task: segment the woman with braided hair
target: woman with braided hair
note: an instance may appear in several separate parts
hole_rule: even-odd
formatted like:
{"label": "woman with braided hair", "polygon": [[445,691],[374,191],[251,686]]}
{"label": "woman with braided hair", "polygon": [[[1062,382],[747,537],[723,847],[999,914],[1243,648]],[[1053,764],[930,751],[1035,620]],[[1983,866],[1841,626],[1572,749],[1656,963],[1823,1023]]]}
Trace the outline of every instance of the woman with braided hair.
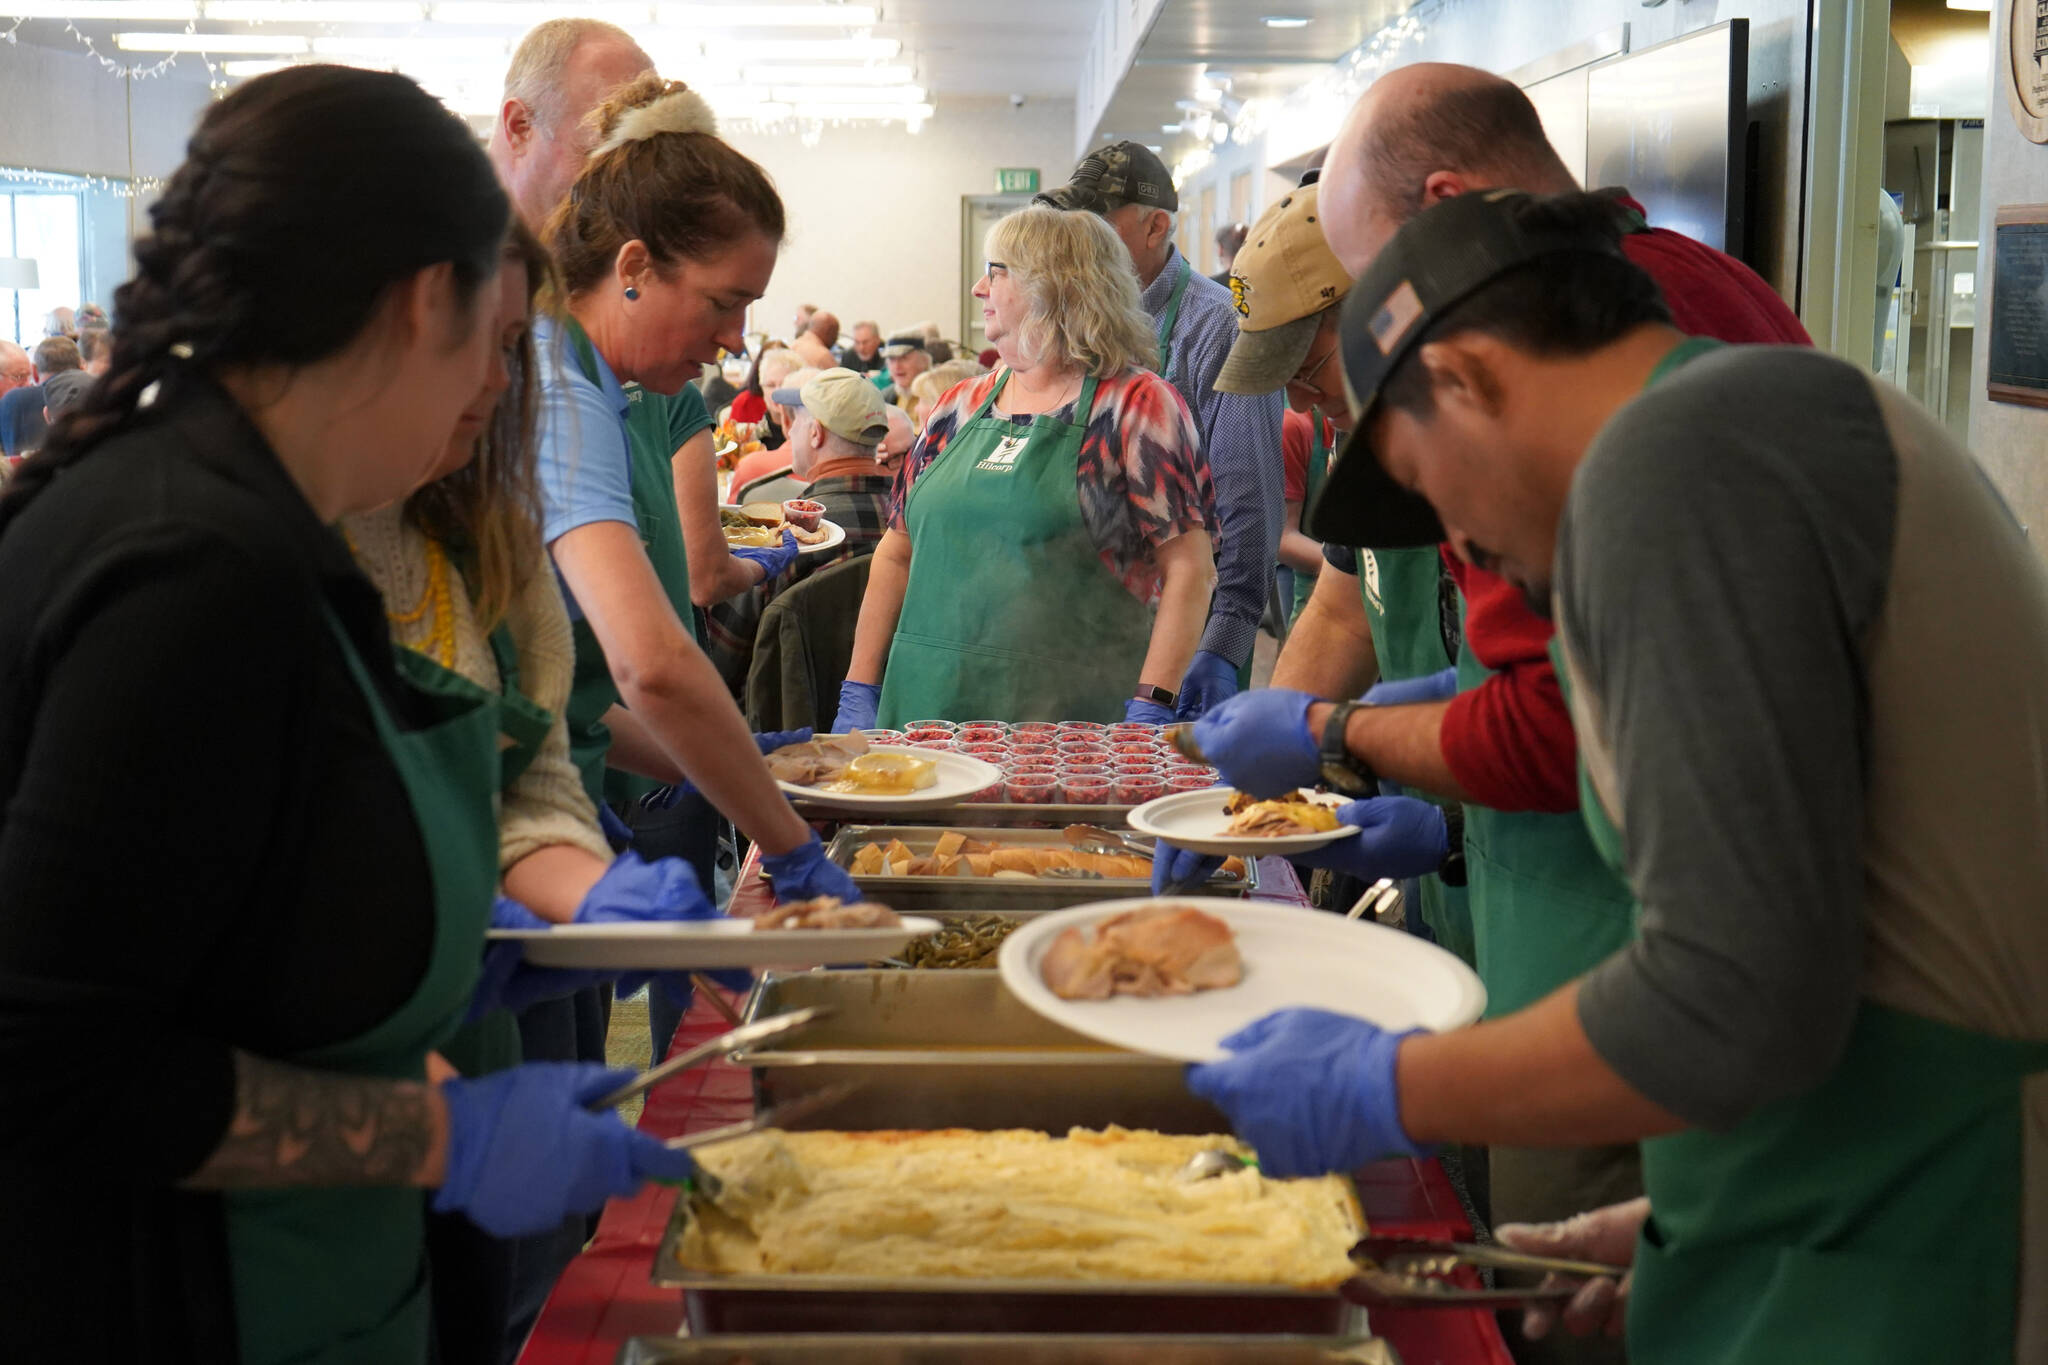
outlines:
{"label": "woman with braided hair", "polygon": [[[393,649],[383,605],[334,525],[405,497],[434,474],[500,356],[499,280],[509,206],[468,130],[412,82],[388,73],[305,65],[251,81],[208,109],[136,248],[136,275],[118,291],[112,366],[0,495],[0,961],[0,1224],[36,1239],[0,1264],[10,1356],[63,1360],[424,1362],[429,1354],[422,1197],[500,1237],[538,1230],[688,1163],[583,1103],[618,1079],[601,1067],[521,1066],[481,1079],[426,1083],[427,1054],[495,997],[479,989],[478,959],[498,880],[501,711],[496,696],[418,652]],[[115,1114],[93,1063],[132,1052],[134,1019],[147,1021],[146,1062],[123,1076]],[[110,848],[104,814],[119,781],[119,845]]]}

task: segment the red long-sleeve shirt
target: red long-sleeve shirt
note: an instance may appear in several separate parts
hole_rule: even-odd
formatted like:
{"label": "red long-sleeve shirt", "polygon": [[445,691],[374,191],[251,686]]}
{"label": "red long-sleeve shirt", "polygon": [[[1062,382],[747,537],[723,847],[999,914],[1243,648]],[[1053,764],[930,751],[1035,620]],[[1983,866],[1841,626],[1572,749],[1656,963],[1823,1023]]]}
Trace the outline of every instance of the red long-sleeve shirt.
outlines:
{"label": "red long-sleeve shirt", "polygon": [[[1445,546],[1443,554],[1467,602],[1465,637],[1477,659],[1496,673],[1478,688],[1461,693],[1450,703],[1441,727],[1441,750],[1452,775],[1473,802],[1502,810],[1561,812],[1578,808],[1576,742],[1558,680],[1547,653],[1552,623],[1530,610],[1519,591],[1498,577],[1456,559]],[[1812,344],[1802,324],[1765,281],[1736,259],[1672,231],[1653,228],[1623,238],[1623,252],[1657,281],[1680,331],[1736,343]],[[1640,214],[1642,206],[1625,197],[1623,202]]]}

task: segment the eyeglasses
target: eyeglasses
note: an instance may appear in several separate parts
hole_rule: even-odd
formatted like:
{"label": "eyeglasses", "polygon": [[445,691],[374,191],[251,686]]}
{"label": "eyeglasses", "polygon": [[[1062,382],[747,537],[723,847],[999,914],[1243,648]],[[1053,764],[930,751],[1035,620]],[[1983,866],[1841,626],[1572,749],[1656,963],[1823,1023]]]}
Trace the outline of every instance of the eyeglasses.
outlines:
{"label": "eyeglasses", "polygon": [[1337,352],[1338,347],[1334,345],[1325,352],[1324,356],[1308,369],[1297,374],[1291,382],[1305,387],[1320,388],[1315,383],[1315,376]]}
{"label": "eyeglasses", "polygon": [[1005,263],[990,261],[985,263],[985,274],[992,279],[1000,272],[1006,276],[1009,268]]}

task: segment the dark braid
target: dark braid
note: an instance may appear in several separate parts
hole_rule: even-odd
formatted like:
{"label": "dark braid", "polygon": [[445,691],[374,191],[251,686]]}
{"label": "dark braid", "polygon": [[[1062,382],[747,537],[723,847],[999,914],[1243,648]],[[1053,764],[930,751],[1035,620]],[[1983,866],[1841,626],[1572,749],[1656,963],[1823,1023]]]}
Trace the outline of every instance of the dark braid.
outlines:
{"label": "dark braid", "polygon": [[469,129],[409,79],[388,73],[310,64],[249,81],[209,108],[188,145],[187,156],[150,210],[151,232],[135,244],[136,273],[116,291],[110,367],[79,403],[55,421],[39,453],[19,467],[0,499],[0,529],[63,470],[144,417],[143,396],[158,385],[152,408],[167,407],[190,376],[241,364],[305,365],[340,352],[364,329],[388,287],[431,265],[450,261],[465,298],[496,270],[510,205]]}

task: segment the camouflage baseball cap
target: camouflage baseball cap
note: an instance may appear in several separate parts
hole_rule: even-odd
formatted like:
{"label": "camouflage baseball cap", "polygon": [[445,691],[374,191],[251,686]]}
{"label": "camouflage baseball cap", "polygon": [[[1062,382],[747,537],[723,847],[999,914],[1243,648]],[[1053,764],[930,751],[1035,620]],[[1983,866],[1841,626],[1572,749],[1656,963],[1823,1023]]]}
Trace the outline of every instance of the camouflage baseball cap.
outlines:
{"label": "camouflage baseball cap", "polygon": [[1065,210],[1082,210],[1105,213],[1129,203],[1176,213],[1179,207],[1177,191],[1166,167],[1144,144],[1122,140],[1092,151],[1076,166],[1067,184],[1036,194],[1034,202]]}

